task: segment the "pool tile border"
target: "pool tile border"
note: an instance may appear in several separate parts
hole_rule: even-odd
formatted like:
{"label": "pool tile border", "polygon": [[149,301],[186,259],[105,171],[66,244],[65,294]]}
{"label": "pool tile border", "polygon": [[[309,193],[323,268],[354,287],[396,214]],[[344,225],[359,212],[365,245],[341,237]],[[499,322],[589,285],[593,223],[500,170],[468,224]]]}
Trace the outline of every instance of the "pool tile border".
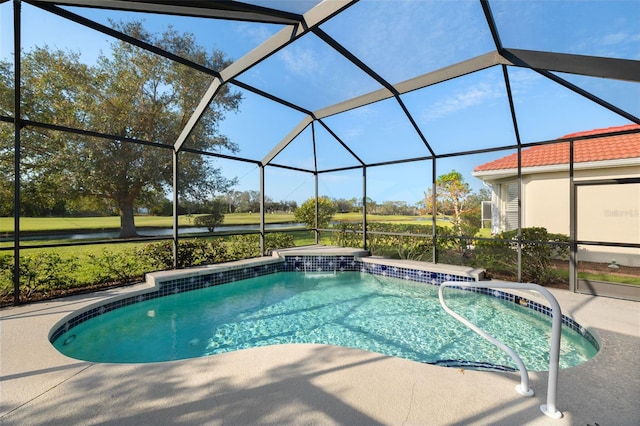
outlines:
{"label": "pool tile border", "polygon": [[[263,258],[177,271],[171,271],[149,274],[147,281],[152,283],[155,287],[140,291],[135,294],[90,307],[77,315],[71,314],[53,327],[49,339],[52,343],[64,333],[85,321],[119,308],[146,301],[187,291],[191,291],[251,278],[282,272],[328,273],[357,272],[412,281],[437,286],[446,281],[479,282],[477,272],[468,273],[459,267],[452,267],[450,272],[443,271],[443,265],[438,265],[439,271],[428,271],[430,264],[426,263],[417,268],[415,262],[405,267],[397,265],[398,261],[380,260],[369,258],[365,261],[356,255],[287,255],[280,257]],[[551,309],[539,303],[517,295],[489,288],[454,288],[487,295],[525,307],[546,316],[551,316]],[[562,323],[581,335],[599,351],[600,344],[591,333],[574,320],[563,315]]]}

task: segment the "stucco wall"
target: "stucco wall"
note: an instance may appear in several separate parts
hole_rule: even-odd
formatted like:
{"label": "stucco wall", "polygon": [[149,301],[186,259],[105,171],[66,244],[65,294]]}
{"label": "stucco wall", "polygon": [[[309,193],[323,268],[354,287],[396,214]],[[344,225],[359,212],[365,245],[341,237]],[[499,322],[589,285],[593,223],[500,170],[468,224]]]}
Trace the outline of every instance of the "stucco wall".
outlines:
{"label": "stucco wall", "polygon": [[[577,214],[577,240],[596,241],[620,243],[640,243],[640,184],[628,184],[626,185],[580,186],[576,187],[578,199]],[[570,188],[568,171],[546,173],[524,174],[522,182],[522,227],[545,227],[549,232],[569,235],[569,214]],[[579,260],[603,262],[609,262],[614,258],[619,264],[631,266],[640,266],[640,253],[638,249],[593,246],[581,245],[579,249]],[[620,168],[580,170],[574,171],[574,179],[576,183],[592,180],[639,177],[638,167],[618,167]],[[505,183],[514,179],[502,179],[497,183]]]}
{"label": "stucco wall", "polygon": [[523,176],[522,202],[523,216],[522,227],[545,227],[548,232],[569,235],[569,194],[570,188],[569,184],[568,173],[557,172],[559,173],[547,173],[543,175],[529,175]]}

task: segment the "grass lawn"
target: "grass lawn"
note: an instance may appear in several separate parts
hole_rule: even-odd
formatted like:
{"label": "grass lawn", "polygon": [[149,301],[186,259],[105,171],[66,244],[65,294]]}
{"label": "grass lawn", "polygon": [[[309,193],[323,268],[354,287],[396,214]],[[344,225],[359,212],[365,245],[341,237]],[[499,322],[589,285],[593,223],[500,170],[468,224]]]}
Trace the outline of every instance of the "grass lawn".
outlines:
{"label": "grass lawn", "polygon": [[[20,222],[21,230],[26,232],[64,231],[69,230],[95,230],[120,229],[120,218],[116,216],[108,217],[41,217],[36,218],[30,217],[21,217]],[[171,228],[173,224],[173,218],[169,216],[136,216],[135,221],[136,226],[140,228],[150,227]],[[256,214],[242,214],[226,214],[224,225],[260,224],[260,216]],[[265,216],[265,223],[280,223],[293,222],[293,214],[270,214]],[[0,218],[0,232],[13,232],[13,218]],[[194,216],[180,215],[178,219],[179,226],[193,226]]]}
{"label": "grass lawn", "polygon": [[598,281],[628,284],[636,285],[640,285],[640,277],[635,276],[624,276],[609,274],[599,273],[595,273],[579,272],[578,275],[579,278],[594,281]]}
{"label": "grass lawn", "polygon": [[[20,222],[21,232],[36,232],[76,230],[95,230],[120,229],[120,218],[116,216],[106,217],[21,217]],[[426,226],[431,226],[431,216],[368,215],[367,220],[371,222],[396,222],[422,224]],[[171,228],[174,220],[169,216],[136,216],[135,221],[136,226],[140,228],[153,227]],[[260,224],[260,214],[239,213],[225,214],[223,225],[239,225]],[[295,222],[293,214],[265,214],[265,223],[291,223]],[[362,220],[362,215],[358,213],[340,213],[335,215],[334,220],[346,222],[358,222]],[[0,221],[0,232],[13,232],[13,218],[3,217]],[[193,226],[194,216],[181,215],[178,219],[179,227]],[[441,226],[450,226],[450,222],[438,219],[437,224]]]}

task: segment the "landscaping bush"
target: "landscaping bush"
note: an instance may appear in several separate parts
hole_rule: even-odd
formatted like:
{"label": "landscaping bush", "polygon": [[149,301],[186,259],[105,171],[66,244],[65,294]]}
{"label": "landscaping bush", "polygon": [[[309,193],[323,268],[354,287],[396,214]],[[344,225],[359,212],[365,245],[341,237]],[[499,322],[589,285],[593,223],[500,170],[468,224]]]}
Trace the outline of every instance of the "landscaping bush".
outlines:
{"label": "landscaping bush", "polygon": [[[385,232],[404,235],[390,235],[367,233],[367,247],[372,255],[386,256],[394,258],[430,261],[432,257],[432,238],[410,234],[431,234],[431,229],[422,225],[410,224],[397,224],[375,222],[368,224],[368,232]],[[342,223],[337,226],[338,232],[333,232],[331,236],[331,244],[343,247],[362,247],[362,239],[361,224]]]}
{"label": "landscaping bush", "polygon": [[106,249],[104,249],[100,255],[92,254],[88,254],[89,260],[89,264],[94,268],[92,272],[92,283],[102,283],[118,281],[123,282],[127,282],[142,276],[146,272],[153,270],[153,266],[145,256],[140,256],[138,250],[132,249],[116,252]]}
{"label": "landscaping bush", "polygon": [[[140,278],[149,266],[140,260],[135,251],[116,253],[105,250],[101,256],[88,254],[85,262],[75,255],[62,256],[52,250],[38,250],[26,255],[20,256],[20,300],[38,300],[66,294],[72,289],[87,288],[93,288],[105,283],[116,283],[129,282],[136,278]],[[0,257],[0,305],[11,303],[13,290],[13,271],[14,265],[13,256],[5,255]]]}
{"label": "landscaping bush", "polygon": [[273,250],[277,249],[295,247],[295,239],[293,235],[286,233],[270,233],[265,235],[265,249],[267,253]]}
{"label": "landscaping bush", "polygon": [[332,245],[342,247],[349,247],[358,248],[362,246],[362,241],[361,224],[340,223],[333,228],[337,231],[330,233],[330,240]]}
{"label": "landscaping bush", "polygon": [[260,243],[259,236],[254,234],[248,234],[244,235],[233,235],[227,242],[227,247],[229,258],[229,260],[236,260],[261,256],[260,249]]}
{"label": "landscaping bush", "polygon": [[[260,236],[256,234],[247,234],[243,235],[233,235],[228,241],[228,248],[229,260],[236,260],[248,258],[252,258],[262,256],[260,252]],[[286,233],[270,233],[265,235],[265,253],[275,249],[293,247],[295,244],[294,237]]]}
{"label": "landscaping bush", "polygon": [[[230,256],[224,243],[217,239],[211,240],[192,239],[190,240],[180,240],[178,246],[178,268],[183,268],[193,266],[223,262],[229,260]],[[163,270],[173,268],[173,247],[171,242],[159,242],[145,245],[139,252],[139,255],[146,260],[153,269]]]}
{"label": "landscaping bush", "polygon": [[388,232],[396,234],[406,234],[404,235],[379,235],[371,234],[368,239],[375,251],[382,252],[394,258],[416,260],[430,260],[432,255],[432,238],[410,234],[431,234],[431,229],[422,225],[408,224],[397,224],[373,223],[369,225],[369,231],[384,232]]}
{"label": "landscaping bush", "polygon": [[[548,233],[546,229],[541,227],[522,228],[522,280],[545,285],[552,277],[551,268],[551,260],[558,259],[567,260],[569,253],[569,248],[566,244],[569,240],[568,236]],[[488,272],[509,277],[517,277],[517,230],[503,232],[495,236],[493,240],[482,240],[478,241],[474,251],[474,262],[476,266],[485,268]]]}
{"label": "landscaping bush", "polygon": [[0,254],[0,298],[4,298],[10,295],[13,291],[13,255]]}
{"label": "landscaping bush", "polygon": [[[471,240],[455,236],[453,228],[438,226],[436,230],[438,236],[436,246],[439,263],[474,266],[486,269],[488,273],[507,279],[517,279],[517,231],[509,231],[499,234],[492,240]],[[554,276],[551,262],[555,259],[567,260],[569,255],[568,236],[548,233],[545,228],[523,228],[522,233],[522,280],[543,284],[549,282]],[[367,233],[367,246],[371,254],[395,258],[428,261],[432,260],[432,238],[412,235],[388,235]],[[343,247],[362,247],[361,223],[342,223],[336,226],[337,231],[331,234],[331,244]],[[429,234],[431,229],[422,225],[408,224],[390,224],[373,222],[368,225],[368,231],[401,234]]]}
{"label": "landscaping bush", "polygon": [[[41,292],[46,293],[51,290],[73,287],[77,281],[75,273],[79,266],[78,258],[74,256],[63,258],[58,254],[52,251],[42,251],[20,257],[20,289],[21,295],[28,298],[37,292]],[[12,270],[14,265],[9,265]]]}

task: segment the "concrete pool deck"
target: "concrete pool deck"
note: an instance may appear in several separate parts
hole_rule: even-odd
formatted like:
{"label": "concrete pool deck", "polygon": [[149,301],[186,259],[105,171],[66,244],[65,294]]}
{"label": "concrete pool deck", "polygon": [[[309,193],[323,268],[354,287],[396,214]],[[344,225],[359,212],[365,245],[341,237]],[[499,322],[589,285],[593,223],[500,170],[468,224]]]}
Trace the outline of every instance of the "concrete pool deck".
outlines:
{"label": "concrete pool deck", "polygon": [[68,314],[95,302],[140,289],[144,284],[0,310],[0,425],[73,424],[163,425],[190,424],[287,424],[440,425],[463,424],[640,425],[640,368],[640,303],[571,293],[552,289],[565,314],[591,330],[601,343],[601,351],[592,359],[577,367],[560,370],[557,405],[564,415],[562,419],[554,420],[542,414],[538,406],[546,402],[547,373],[530,373],[530,381],[535,397],[523,398],[514,390],[520,379],[518,373],[492,373],[439,367],[363,351],[324,345],[286,345],[258,348],[195,359],[153,364],[104,364],[79,361],[59,354],[48,341],[48,335],[55,323]]}

